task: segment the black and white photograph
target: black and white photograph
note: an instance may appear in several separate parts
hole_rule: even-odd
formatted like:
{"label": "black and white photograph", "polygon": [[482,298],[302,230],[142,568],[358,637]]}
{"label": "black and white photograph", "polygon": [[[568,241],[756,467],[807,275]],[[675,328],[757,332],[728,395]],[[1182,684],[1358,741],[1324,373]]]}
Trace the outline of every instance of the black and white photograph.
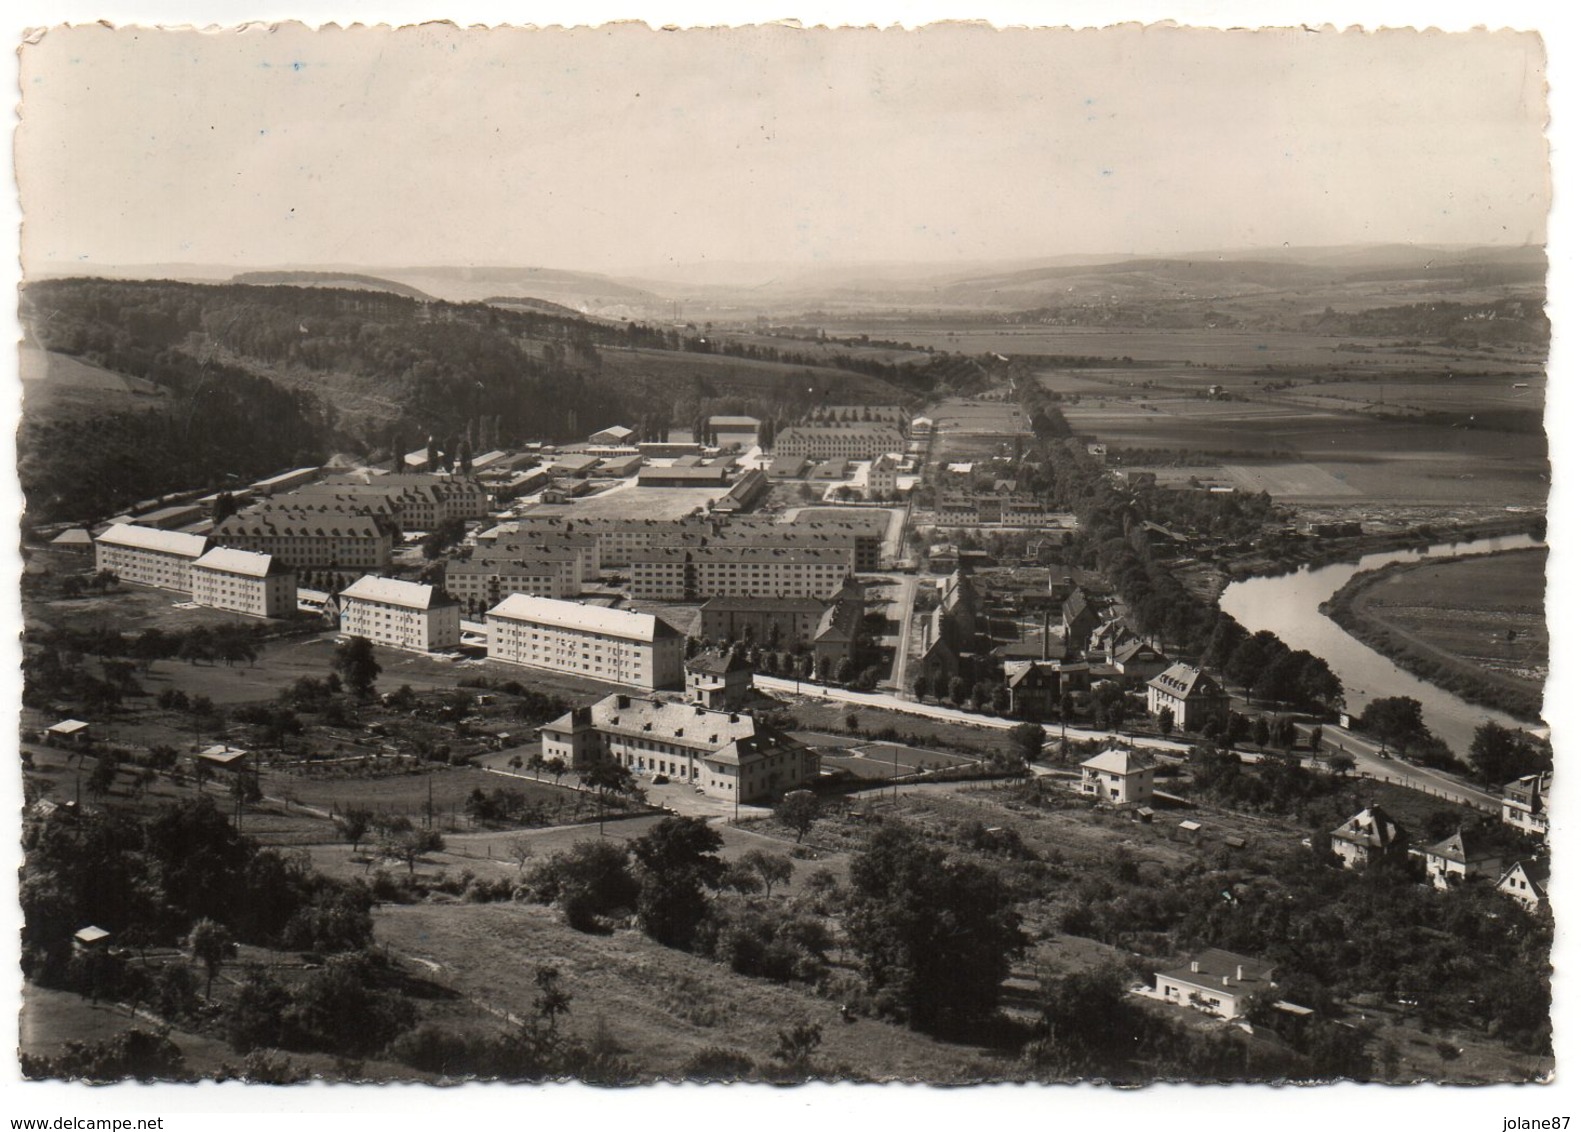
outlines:
{"label": "black and white photograph", "polygon": [[1521,1086],[1505,1115],[1534,1114],[1557,1075],[1550,839],[1560,689],[1550,682],[1549,505],[1565,434],[1551,410],[1550,46],[1535,28],[1140,25],[679,26],[251,23],[42,23],[18,35],[16,368],[18,1045],[11,1077],[25,1082],[219,1084],[230,1103],[306,1082],[413,1086],[464,1101],[476,1082],[593,1084],[609,1097],[662,1083],[1205,1084],[1247,1086]]}

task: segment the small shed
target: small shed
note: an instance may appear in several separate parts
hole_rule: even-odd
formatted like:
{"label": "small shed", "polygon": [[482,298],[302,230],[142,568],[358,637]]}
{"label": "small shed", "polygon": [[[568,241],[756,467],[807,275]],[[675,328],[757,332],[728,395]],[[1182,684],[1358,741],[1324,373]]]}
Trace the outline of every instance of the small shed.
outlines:
{"label": "small shed", "polygon": [[1235,850],[1241,850],[1247,847],[1247,842],[1245,838],[1238,836],[1229,836],[1224,839],[1224,844],[1228,847]]}
{"label": "small shed", "polygon": [[223,770],[237,770],[244,766],[249,754],[246,750],[235,748],[223,744],[211,746],[193,756],[195,761]]}
{"label": "small shed", "polygon": [[1177,825],[1177,836],[1183,840],[1194,842],[1198,839],[1202,827],[1200,823],[1190,820],[1184,820]]}
{"label": "small shed", "polygon": [[65,719],[45,729],[41,736],[42,741],[48,744],[58,746],[85,746],[91,739],[89,723],[74,719]]}
{"label": "small shed", "polygon": [[73,948],[80,951],[98,950],[108,947],[107,942],[111,935],[109,931],[95,925],[89,925],[76,932],[73,937]]}

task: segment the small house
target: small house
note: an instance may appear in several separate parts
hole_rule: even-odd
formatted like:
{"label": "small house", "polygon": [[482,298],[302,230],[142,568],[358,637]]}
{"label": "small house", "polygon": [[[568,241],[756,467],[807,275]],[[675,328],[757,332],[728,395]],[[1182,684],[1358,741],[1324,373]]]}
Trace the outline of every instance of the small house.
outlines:
{"label": "small house", "polygon": [[41,741],[51,746],[72,748],[87,746],[91,741],[90,724],[76,719],[67,719],[58,722],[45,729],[41,734]]}
{"label": "small house", "polygon": [[713,652],[700,654],[685,662],[687,697],[689,701],[714,710],[736,710],[750,697],[753,687],[753,673],[750,665],[733,649],[723,653]]}
{"label": "small house", "polygon": [[1422,851],[1428,877],[1436,888],[1443,889],[1476,877],[1497,877],[1504,871],[1504,858],[1500,849],[1490,843],[1486,835],[1477,829],[1463,829]]}
{"label": "small house", "polygon": [[72,942],[74,950],[85,952],[90,951],[98,951],[107,949],[111,933],[105,929],[94,925],[89,925],[74,933]]}
{"label": "small house", "polygon": [[1365,869],[1384,860],[1402,858],[1407,851],[1408,838],[1403,828],[1380,805],[1373,805],[1359,812],[1341,826],[1331,832],[1331,849],[1347,869]]}
{"label": "small house", "polygon": [[1497,891],[1520,902],[1529,910],[1535,910],[1547,903],[1550,868],[1550,860],[1546,857],[1536,857],[1515,862],[1502,874],[1497,883]]}
{"label": "small house", "polygon": [[1228,1020],[1246,1014],[1253,996],[1271,991],[1276,985],[1273,979],[1274,967],[1259,960],[1220,949],[1209,949],[1200,953],[1179,969],[1155,973],[1155,996],[1174,1005],[1194,1008]]}
{"label": "small house", "polygon": [[1144,805],[1152,799],[1156,766],[1149,756],[1131,749],[1111,748],[1081,764],[1080,790],[1083,794],[1114,805]]}

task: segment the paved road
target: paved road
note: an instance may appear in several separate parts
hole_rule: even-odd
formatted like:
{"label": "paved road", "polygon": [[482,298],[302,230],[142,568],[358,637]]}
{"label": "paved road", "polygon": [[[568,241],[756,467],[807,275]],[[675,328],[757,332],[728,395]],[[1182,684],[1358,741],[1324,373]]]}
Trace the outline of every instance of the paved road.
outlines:
{"label": "paved road", "polygon": [[[1442,771],[1410,764],[1398,759],[1380,757],[1380,743],[1335,726],[1323,726],[1322,744],[1351,756],[1356,762],[1356,772],[1364,777],[1399,784],[1459,803],[1463,803],[1491,812],[1498,812],[1501,807],[1501,798]],[[1311,725],[1297,724],[1298,733],[1304,740],[1310,736]]]}
{"label": "paved road", "polygon": [[[1019,721],[983,715],[944,706],[903,699],[891,693],[866,693],[773,677],[757,676],[754,683],[761,689],[835,702],[869,706],[882,710],[1003,730],[1016,726]],[[1133,736],[1120,732],[1071,727],[1061,729],[1060,724],[1048,724],[1044,729],[1051,739],[1065,737],[1074,741],[1111,740],[1122,739],[1135,746],[1179,753],[1189,752],[1191,744],[1152,736]]]}
{"label": "paved road", "polygon": [[891,606],[897,611],[899,627],[892,678],[888,685],[899,691],[905,691],[909,685],[909,658],[913,616],[916,596],[920,579],[917,574],[899,575],[902,585],[901,598]]}

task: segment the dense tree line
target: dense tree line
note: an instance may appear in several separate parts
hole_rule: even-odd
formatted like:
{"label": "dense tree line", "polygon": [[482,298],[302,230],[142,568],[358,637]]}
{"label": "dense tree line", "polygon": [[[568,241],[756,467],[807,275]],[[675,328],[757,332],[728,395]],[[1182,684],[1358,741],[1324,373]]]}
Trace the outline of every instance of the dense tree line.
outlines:
{"label": "dense tree line", "polygon": [[372,936],[371,897],[364,885],[338,882],[312,872],[304,859],[262,847],[237,832],[208,795],[168,804],[146,820],[119,812],[60,812],[25,824],[22,884],[24,972],[45,985],[70,985],[74,977],[72,935],[85,923],[108,929],[121,944],[168,945],[180,942],[200,919],[214,921],[243,942],[305,950],[336,951],[363,947]]}

